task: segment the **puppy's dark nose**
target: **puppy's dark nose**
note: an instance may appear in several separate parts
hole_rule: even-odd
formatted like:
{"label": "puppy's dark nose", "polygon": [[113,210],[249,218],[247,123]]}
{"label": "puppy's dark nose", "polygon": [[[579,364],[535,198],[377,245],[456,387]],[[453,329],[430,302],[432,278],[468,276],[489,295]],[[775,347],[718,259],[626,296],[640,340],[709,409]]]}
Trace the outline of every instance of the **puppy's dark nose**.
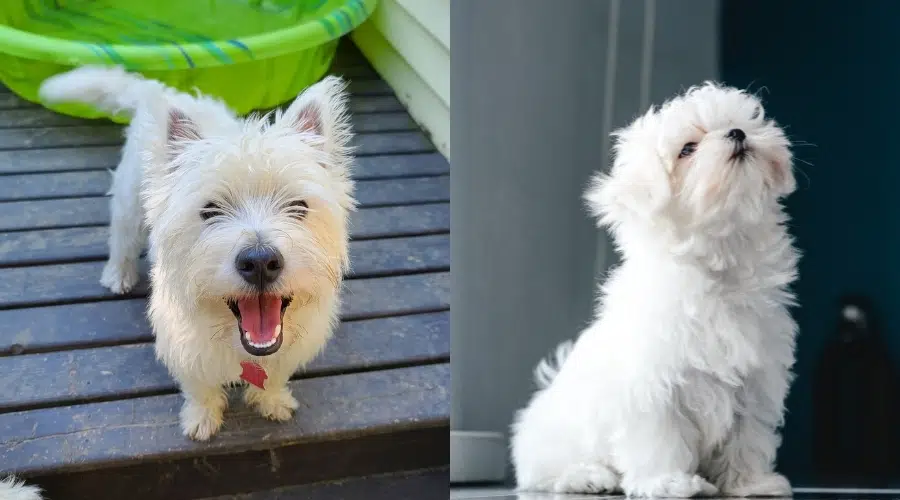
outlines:
{"label": "puppy's dark nose", "polygon": [[235,266],[238,272],[246,282],[259,288],[263,288],[268,285],[274,282],[280,275],[284,265],[283,257],[278,250],[267,246],[254,246],[243,249],[238,255],[235,262]]}
{"label": "puppy's dark nose", "polygon": [[746,138],[746,134],[740,129],[735,128],[730,130],[726,135],[726,138],[733,140],[737,142],[743,142]]}

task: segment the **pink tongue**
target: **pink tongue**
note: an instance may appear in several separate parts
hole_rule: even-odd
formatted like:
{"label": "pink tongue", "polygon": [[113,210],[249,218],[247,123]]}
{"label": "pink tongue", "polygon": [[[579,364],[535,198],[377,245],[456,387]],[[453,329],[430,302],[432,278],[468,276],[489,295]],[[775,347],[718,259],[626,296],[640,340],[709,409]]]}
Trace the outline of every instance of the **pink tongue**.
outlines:
{"label": "pink tongue", "polygon": [[259,344],[269,343],[276,335],[276,329],[280,323],[282,299],[278,296],[266,295],[261,295],[257,297],[238,300],[238,306],[241,316],[241,326],[253,342]]}

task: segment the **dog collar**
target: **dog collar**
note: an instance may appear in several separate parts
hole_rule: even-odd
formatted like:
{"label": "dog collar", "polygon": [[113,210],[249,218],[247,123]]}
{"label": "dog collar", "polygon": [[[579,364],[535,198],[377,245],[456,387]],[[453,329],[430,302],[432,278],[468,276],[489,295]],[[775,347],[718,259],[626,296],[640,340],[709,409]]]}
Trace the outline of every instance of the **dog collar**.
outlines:
{"label": "dog collar", "polygon": [[250,361],[242,361],[240,364],[242,368],[242,372],[240,376],[241,379],[261,389],[265,389],[264,385],[268,377],[264,368],[257,363]]}

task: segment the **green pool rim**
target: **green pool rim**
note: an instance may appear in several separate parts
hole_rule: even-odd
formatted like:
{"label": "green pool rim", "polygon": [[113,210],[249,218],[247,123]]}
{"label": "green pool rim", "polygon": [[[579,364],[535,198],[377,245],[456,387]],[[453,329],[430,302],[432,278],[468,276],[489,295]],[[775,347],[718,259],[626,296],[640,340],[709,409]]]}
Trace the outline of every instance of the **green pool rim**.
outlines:
{"label": "green pool rim", "polygon": [[348,33],[364,22],[375,8],[378,0],[347,0],[314,18],[292,27],[228,40],[215,40],[181,44],[151,45],[105,44],[59,39],[16,29],[6,25],[0,25],[0,52],[17,57],[69,66],[94,64],[109,65],[121,65],[131,70],[172,70],[202,68],[260,60],[297,52],[327,43]]}

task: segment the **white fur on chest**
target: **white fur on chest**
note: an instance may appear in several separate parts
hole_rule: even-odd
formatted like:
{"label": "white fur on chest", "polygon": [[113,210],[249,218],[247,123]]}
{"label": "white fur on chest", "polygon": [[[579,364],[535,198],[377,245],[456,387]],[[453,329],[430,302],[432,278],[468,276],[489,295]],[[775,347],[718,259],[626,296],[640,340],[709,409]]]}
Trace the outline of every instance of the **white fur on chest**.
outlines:
{"label": "white fur on chest", "polygon": [[[613,272],[604,288],[604,299],[598,309],[598,320],[583,332],[561,374],[567,371],[597,371],[596,375],[639,384],[649,376],[668,385],[679,385],[681,376],[690,371],[705,373],[736,386],[746,374],[761,367],[775,351],[786,350],[792,354],[794,325],[781,298],[784,294],[779,287],[759,288],[752,282],[749,287],[736,286],[707,278],[696,271],[679,267],[642,263],[627,263]],[[593,363],[583,358],[602,358],[604,363]]]}

